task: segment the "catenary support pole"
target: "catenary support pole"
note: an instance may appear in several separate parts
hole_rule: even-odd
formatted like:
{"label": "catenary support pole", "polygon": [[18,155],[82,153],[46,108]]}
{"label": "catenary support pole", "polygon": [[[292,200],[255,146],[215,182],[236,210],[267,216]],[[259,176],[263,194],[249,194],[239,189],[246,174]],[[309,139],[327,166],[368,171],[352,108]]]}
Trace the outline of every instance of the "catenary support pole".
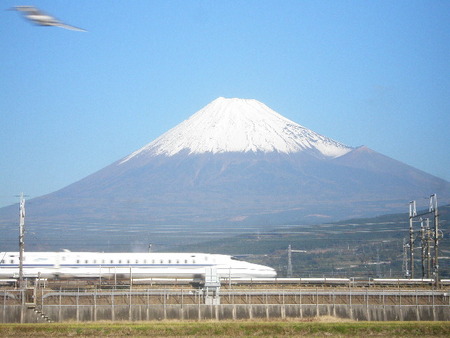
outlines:
{"label": "catenary support pole", "polygon": [[411,200],[410,204],[409,217],[409,230],[410,260],[410,278],[413,279],[414,277],[414,237],[413,222],[413,218],[417,216],[416,207],[416,202]]}
{"label": "catenary support pole", "polygon": [[20,196],[19,217],[19,288],[23,288],[24,286],[23,266],[24,254],[24,246],[25,248],[24,237],[25,215],[25,200],[24,195],[22,192]]}

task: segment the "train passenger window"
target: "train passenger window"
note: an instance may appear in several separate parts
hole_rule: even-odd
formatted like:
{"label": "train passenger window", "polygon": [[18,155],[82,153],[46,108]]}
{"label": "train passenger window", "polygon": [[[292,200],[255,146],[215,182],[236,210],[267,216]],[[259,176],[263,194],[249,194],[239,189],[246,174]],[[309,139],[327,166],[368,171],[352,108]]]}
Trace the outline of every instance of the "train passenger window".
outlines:
{"label": "train passenger window", "polygon": [[144,260],[144,264],[147,264],[147,260],[145,258]]}
{"label": "train passenger window", "polygon": [[102,261],[102,264],[106,263],[105,262],[104,258]]}
{"label": "train passenger window", "polygon": [[80,262],[80,260],[78,258],[76,262],[78,265]]}
{"label": "train passenger window", "polygon": [[187,258],[184,262],[186,265],[188,262]]}
{"label": "train passenger window", "polygon": [[88,264],[88,260],[85,260],[85,264]]}
{"label": "train passenger window", "polygon": [[160,260],[160,263],[163,264],[163,260]]}
{"label": "train passenger window", "polygon": [[112,260],[110,260],[110,263],[113,264],[115,262]]}
{"label": "train passenger window", "polygon": [[171,264],[171,260],[169,260],[168,263]]}
{"label": "train passenger window", "polygon": [[95,260],[93,262],[95,265],[97,261]]}
{"label": "train passenger window", "polygon": [[129,258],[127,261],[127,264],[131,263],[130,262]]}
{"label": "train passenger window", "polygon": [[176,263],[177,264],[179,264],[179,260],[177,258]]}
{"label": "train passenger window", "polygon": [[194,260],[191,262],[194,264],[197,262]]}
{"label": "train passenger window", "polygon": [[12,258],[10,262],[12,265],[14,262],[14,260]]}
{"label": "train passenger window", "polygon": [[134,263],[138,264],[139,262],[139,260],[135,260],[137,261]]}
{"label": "train passenger window", "polygon": [[155,260],[153,258],[152,263],[153,264],[155,264]]}
{"label": "train passenger window", "polygon": [[120,264],[123,262],[120,260],[117,262]]}
{"label": "train passenger window", "polygon": [[4,264],[6,262],[3,260],[1,260],[1,264]]}

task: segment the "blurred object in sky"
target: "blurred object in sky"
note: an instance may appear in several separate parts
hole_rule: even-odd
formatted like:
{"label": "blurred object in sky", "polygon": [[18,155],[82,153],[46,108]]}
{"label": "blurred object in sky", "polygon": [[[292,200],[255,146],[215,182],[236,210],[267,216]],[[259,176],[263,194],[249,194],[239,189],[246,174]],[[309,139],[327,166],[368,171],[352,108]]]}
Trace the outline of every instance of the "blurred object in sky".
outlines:
{"label": "blurred object in sky", "polygon": [[63,23],[52,16],[48,14],[41,11],[35,7],[31,6],[16,6],[10,9],[15,10],[22,12],[25,18],[34,23],[41,26],[55,26],[67,29],[86,32],[86,30]]}

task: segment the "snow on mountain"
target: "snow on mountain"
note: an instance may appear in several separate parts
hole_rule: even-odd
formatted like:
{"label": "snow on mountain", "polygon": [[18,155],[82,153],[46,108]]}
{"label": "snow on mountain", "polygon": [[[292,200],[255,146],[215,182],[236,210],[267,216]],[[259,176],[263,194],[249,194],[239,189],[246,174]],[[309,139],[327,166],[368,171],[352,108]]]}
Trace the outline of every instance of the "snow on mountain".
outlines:
{"label": "snow on mountain", "polygon": [[294,153],[304,151],[308,151],[320,157],[336,158],[350,152],[352,148],[316,133],[284,117],[257,100],[250,99],[228,98],[221,97],[213,101],[186,120],[170,130],[149,144],[131,154],[121,161],[121,165],[134,157],[146,154],[151,155],[161,155],[172,156],[186,150],[189,154],[239,152],[265,152]]}

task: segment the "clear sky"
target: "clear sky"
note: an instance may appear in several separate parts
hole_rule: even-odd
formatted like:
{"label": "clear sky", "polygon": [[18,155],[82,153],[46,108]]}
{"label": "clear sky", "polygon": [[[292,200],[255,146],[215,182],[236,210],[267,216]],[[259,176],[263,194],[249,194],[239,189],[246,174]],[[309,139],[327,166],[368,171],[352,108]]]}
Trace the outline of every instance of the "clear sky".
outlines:
{"label": "clear sky", "polygon": [[[35,197],[55,191],[94,172],[140,148],[184,120],[219,96],[257,99],[284,116],[319,133],[351,146],[365,145],[378,152],[450,181],[450,1],[381,0],[377,1],[225,0],[144,0],[122,1],[100,0],[18,2],[1,1],[0,41],[0,206],[16,203],[20,192]],[[18,12],[2,10],[31,3],[68,24],[84,28],[89,32],[72,31],[54,27],[35,26],[24,20]]]}

